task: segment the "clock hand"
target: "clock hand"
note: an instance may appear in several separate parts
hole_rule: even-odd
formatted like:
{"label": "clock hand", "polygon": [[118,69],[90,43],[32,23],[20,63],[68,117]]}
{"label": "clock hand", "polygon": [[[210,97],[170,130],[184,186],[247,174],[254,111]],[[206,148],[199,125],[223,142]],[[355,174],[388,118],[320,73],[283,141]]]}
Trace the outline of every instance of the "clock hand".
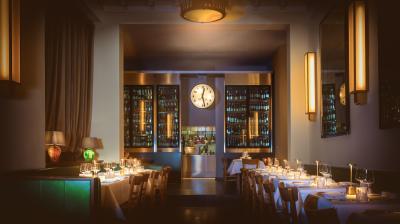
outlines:
{"label": "clock hand", "polygon": [[203,104],[203,108],[205,105],[204,96],[205,90],[204,86],[203,88],[202,97]]}

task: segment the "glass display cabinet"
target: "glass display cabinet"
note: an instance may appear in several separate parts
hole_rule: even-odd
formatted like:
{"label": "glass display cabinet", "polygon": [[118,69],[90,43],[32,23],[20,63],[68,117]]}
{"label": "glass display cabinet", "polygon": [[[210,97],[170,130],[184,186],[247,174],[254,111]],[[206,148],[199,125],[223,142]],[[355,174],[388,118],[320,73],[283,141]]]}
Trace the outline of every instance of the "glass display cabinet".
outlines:
{"label": "glass display cabinet", "polygon": [[180,144],[180,130],[179,91],[179,85],[158,85],[157,88],[157,151],[170,150],[179,150]]}
{"label": "glass display cabinet", "polygon": [[263,152],[270,152],[271,144],[271,85],[244,86],[228,85],[225,88],[225,128],[226,148],[235,148],[248,149],[252,151],[251,149],[258,149]]}
{"label": "glass display cabinet", "polygon": [[124,88],[124,145],[126,150],[131,151],[153,151],[154,127],[153,129],[154,123],[153,112],[154,94],[153,87],[149,85],[144,86],[132,85],[125,85]]}

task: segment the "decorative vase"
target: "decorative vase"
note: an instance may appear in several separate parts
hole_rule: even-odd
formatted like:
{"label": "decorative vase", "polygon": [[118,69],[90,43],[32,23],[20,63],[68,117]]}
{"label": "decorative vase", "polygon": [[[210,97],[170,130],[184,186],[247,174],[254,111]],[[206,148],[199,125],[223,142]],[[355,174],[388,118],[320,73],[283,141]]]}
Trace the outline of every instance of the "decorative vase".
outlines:
{"label": "decorative vase", "polygon": [[48,150],[48,154],[51,161],[55,163],[59,161],[61,153],[61,148],[59,146],[55,145],[53,146],[49,146]]}

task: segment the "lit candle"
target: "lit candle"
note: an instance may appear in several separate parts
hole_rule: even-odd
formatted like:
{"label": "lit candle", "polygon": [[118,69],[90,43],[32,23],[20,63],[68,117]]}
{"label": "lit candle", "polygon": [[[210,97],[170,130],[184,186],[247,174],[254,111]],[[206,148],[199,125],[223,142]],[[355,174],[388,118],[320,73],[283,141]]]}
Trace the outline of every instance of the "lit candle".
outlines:
{"label": "lit candle", "polygon": [[321,161],[316,160],[315,163],[316,161],[317,169],[317,176],[319,176],[319,162]]}
{"label": "lit candle", "polygon": [[350,168],[350,181],[351,183],[353,178],[352,177],[352,172],[353,164],[350,163],[348,164]]}

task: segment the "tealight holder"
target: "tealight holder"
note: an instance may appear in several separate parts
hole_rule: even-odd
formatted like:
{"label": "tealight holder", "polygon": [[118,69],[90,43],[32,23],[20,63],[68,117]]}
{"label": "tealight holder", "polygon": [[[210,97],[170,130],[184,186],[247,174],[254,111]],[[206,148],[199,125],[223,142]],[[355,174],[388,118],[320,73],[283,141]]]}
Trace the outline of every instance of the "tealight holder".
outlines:
{"label": "tealight holder", "polygon": [[360,201],[361,202],[367,202],[368,200],[368,188],[366,187],[356,187],[356,200]]}

